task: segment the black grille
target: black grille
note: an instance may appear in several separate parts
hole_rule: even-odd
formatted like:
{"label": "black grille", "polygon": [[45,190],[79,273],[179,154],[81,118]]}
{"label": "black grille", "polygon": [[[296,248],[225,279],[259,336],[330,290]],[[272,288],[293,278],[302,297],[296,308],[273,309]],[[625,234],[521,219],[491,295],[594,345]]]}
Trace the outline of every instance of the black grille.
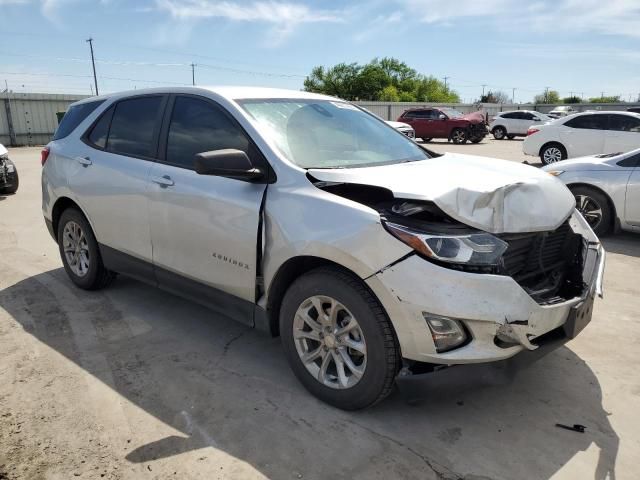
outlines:
{"label": "black grille", "polygon": [[554,231],[549,232],[515,235],[504,235],[500,237],[510,245],[503,256],[502,270],[504,274],[509,275],[522,286],[538,301],[546,302],[555,299],[566,286],[566,280],[581,264],[580,253],[581,237],[573,232],[568,223],[566,222]]}

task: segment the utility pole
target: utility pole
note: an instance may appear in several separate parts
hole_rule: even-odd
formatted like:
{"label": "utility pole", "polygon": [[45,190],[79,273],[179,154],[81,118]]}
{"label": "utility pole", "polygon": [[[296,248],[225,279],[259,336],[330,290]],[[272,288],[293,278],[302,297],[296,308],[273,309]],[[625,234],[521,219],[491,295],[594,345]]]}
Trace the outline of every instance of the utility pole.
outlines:
{"label": "utility pole", "polygon": [[444,78],[444,80],[445,92],[447,89],[447,80],[451,77],[446,76],[442,78]]}
{"label": "utility pole", "polygon": [[601,100],[604,100],[604,93],[606,92],[602,91],[601,94]]}
{"label": "utility pole", "polygon": [[90,84],[91,97],[92,96],[94,95],[93,87],[93,84]]}
{"label": "utility pole", "polygon": [[545,103],[548,103],[549,98],[548,91],[549,93],[549,89],[550,87],[548,86],[546,87],[545,88]]}
{"label": "utility pole", "polygon": [[94,80],[96,95],[99,95],[95,65],[93,46],[92,44],[93,40],[94,39],[90,38],[85,41],[88,42],[90,46],[91,57],[93,72]]}
{"label": "utility pole", "polygon": [[485,93],[485,87],[488,85],[483,84],[482,87],[482,97],[484,97]]}
{"label": "utility pole", "polygon": [[190,64],[192,71],[192,85],[195,86],[195,68],[196,64],[192,63]]}
{"label": "utility pole", "polygon": [[512,88],[512,104],[515,104],[515,92],[516,88],[514,88],[516,87]]}

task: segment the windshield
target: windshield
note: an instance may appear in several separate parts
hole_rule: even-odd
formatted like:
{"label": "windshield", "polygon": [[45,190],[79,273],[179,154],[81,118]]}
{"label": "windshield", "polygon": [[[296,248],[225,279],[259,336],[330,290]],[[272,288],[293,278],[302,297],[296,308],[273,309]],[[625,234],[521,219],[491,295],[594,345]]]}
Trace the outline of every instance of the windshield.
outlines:
{"label": "windshield", "polygon": [[275,143],[277,147],[290,161],[303,168],[343,168],[369,166],[420,160],[430,158],[426,152],[405,136],[387,125],[382,121],[353,105],[343,101],[292,99],[258,99],[238,102],[257,122],[261,134]]}
{"label": "windshield", "polygon": [[465,115],[463,113],[452,108],[441,108],[440,110],[450,118],[459,118]]}

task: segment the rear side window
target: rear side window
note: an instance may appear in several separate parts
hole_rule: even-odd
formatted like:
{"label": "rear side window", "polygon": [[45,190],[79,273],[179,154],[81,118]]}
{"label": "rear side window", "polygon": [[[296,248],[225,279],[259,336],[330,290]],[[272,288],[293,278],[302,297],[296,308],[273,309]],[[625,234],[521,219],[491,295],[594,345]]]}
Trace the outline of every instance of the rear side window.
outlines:
{"label": "rear side window", "polygon": [[194,169],[194,158],[197,153],[223,149],[237,149],[249,154],[249,140],[242,130],[218,107],[206,101],[190,97],[177,97],[175,101],[168,132],[166,156],[166,162],[180,167]]}
{"label": "rear side window", "polygon": [[513,112],[509,113],[505,113],[501,115],[502,118],[509,119],[517,119],[518,117],[518,112]]}
{"label": "rear side window", "polygon": [[620,131],[627,132],[640,132],[640,119],[634,117],[629,115],[617,115],[609,115],[609,123],[608,130]]}
{"label": "rear side window", "polygon": [[159,97],[139,97],[121,101],[116,105],[108,135],[107,150],[126,155],[149,157],[155,156],[155,135],[160,118],[160,111],[163,98]]}
{"label": "rear side window", "polygon": [[607,115],[584,115],[575,117],[566,122],[564,125],[568,127],[580,129],[586,129],[605,130],[607,127]]}
{"label": "rear side window", "polygon": [[106,148],[107,137],[109,132],[109,128],[114,108],[115,107],[110,107],[107,111],[103,113],[99,120],[95,123],[88,136],[87,137],[89,141],[92,145],[102,149]]}
{"label": "rear side window", "polygon": [[61,139],[66,137],[84,120],[99,106],[105,101],[100,99],[99,101],[89,102],[72,106],[64,115],[54,135],[53,140]]}
{"label": "rear side window", "polygon": [[625,167],[633,167],[631,168],[638,166],[640,163],[640,154],[636,154],[636,155],[629,157],[626,158],[618,162],[617,163],[618,166]]}

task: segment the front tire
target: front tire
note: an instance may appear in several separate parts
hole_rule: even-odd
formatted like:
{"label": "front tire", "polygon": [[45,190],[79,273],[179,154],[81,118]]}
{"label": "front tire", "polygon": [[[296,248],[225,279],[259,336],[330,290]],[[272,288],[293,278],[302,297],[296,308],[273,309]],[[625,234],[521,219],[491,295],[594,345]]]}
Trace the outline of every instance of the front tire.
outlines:
{"label": "front tire", "polygon": [[464,129],[460,128],[455,128],[451,133],[451,137],[450,137],[454,144],[462,144],[466,143],[467,139],[467,133]]}
{"label": "front tire", "polygon": [[391,391],[401,362],[399,348],[390,322],[378,301],[358,278],[335,267],[321,267],[307,273],[294,281],[285,294],[280,311],[280,332],[285,354],[294,373],[308,391],[326,403],[345,410],[355,410],[368,407],[384,399]]}
{"label": "front tire", "polygon": [[567,159],[567,153],[565,148],[561,144],[555,143],[551,143],[542,147],[540,154],[540,158],[543,165],[548,165],[554,163]]}
{"label": "front tire", "polygon": [[74,284],[85,290],[94,290],[101,289],[109,285],[115,279],[115,274],[104,267],[97,242],[89,223],[81,212],[75,208],[69,208],[62,213],[58,223],[57,240],[62,261],[66,272]]}
{"label": "front tire", "polygon": [[580,212],[597,236],[604,236],[610,232],[612,225],[613,213],[608,200],[602,193],[593,188],[580,186],[570,188],[576,200],[576,209]]}
{"label": "front tire", "polygon": [[428,143],[431,142],[432,138],[430,137],[423,137],[421,138],[424,143]]}
{"label": "front tire", "polygon": [[506,137],[507,133],[505,128],[500,126],[493,128],[492,132],[494,139],[498,140],[502,140]]}

